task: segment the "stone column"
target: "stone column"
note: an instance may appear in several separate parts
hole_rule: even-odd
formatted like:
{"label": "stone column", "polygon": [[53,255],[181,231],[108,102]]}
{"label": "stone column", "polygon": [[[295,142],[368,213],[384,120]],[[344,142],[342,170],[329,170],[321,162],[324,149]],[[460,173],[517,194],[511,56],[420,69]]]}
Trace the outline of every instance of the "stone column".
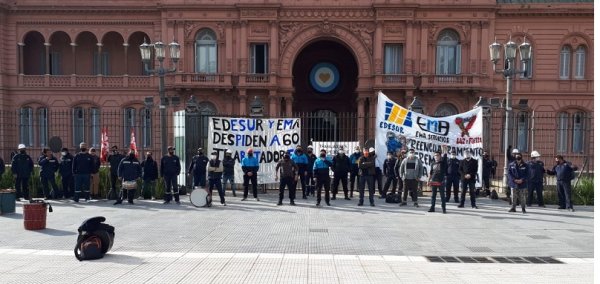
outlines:
{"label": "stone column", "polygon": [[384,49],[385,48],[382,42],[383,32],[383,21],[379,20],[377,21],[376,22],[376,27],[374,41],[374,48],[373,55],[374,53],[375,70],[375,74],[382,74],[383,72],[383,67],[384,63],[382,59],[382,49]]}
{"label": "stone column", "polygon": [[274,20],[272,20],[268,23],[270,23],[270,43],[269,58],[270,56],[269,63],[269,70],[271,74],[273,74],[277,73],[278,51],[279,53],[278,41],[279,43],[278,34],[278,21]]}
{"label": "stone column", "polygon": [[128,48],[129,44],[127,43],[123,43],[124,50],[124,54],[125,60],[124,59],[125,69],[125,74],[123,75],[128,75]]}
{"label": "stone column", "polygon": [[51,44],[47,42],[44,43],[45,49],[45,65],[46,63],[45,69],[45,73],[46,75],[50,75],[50,48]]}
{"label": "stone column", "polygon": [[72,49],[73,67],[73,75],[77,74],[77,65],[76,63],[77,59],[76,54],[76,50],[77,44],[73,42],[71,43],[70,44]]}
{"label": "stone column", "polygon": [[358,97],[357,100],[357,137],[360,146],[364,146],[365,136],[365,98],[361,97]]}
{"label": "stone column", "polygon": [[19,59],[18,57],[19,63],[19,74],[22,75],[24,74],[24,48],[25,44],[20,42],[19,44],[18,42],[19,52]]}
{"label": "stone column", "polygon": [[97,44],[97,67],[96,65],[97,71],[96,69],[97,75],[101,75],[102,73],[102,52],[102,48],[103,44],[99,42]]}
{"label": "stone column", "polygon": [[239,89],[238,100],[239,98],[240,104],[239,115],[241,116],[245,116],[247,113],[247,99],[246,90],[244,89]]}
{"label": "stone column", "polygon": [[270,90],[269,93],[269,115],[272,117],[276,117],[278,112],[277,111],[277,101],[278,103],[277,91],[275,90]]}
{"label": "stone column", "polygon": [[233,72],[232,68],[233,52],[233,37],[232,22],[230,21],[226,21],[225,24],[225,48],[226,66],[225,71],[228,75],[229,74]]}
{"label": "stone column", "polygon": [[248,22],[244,20],[243,19],[240,23],[241,27],[241,31],[240,46],[239,45],[240,53],[240,73],[244,74],[248,72],[247,64],[248,62],[248,54],[247,33],[247,28]]}
{"label": "stone column", "polygon": [[292,117],[292,110],[293,102],[293,98],[290,93],[290,95],[286,97],[285,98],[286,109],[285,112],[287,117]]}

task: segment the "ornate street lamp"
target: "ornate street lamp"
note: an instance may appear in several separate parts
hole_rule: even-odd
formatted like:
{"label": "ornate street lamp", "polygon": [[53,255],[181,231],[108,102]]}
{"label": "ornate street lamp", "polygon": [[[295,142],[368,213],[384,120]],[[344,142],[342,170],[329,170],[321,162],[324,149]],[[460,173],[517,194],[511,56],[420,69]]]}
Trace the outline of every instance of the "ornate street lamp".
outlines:
{"label": "ornate street lamp", "polygon": [[[161,119],[161,148],[163,156],[167,154],[167,138],[166,107],[167,101],[165,95],[164,78],[165,74],[177,72],[177,64],[180,57],[180,45],[174,41],[165,48],[165,44],[163,42],[159,41],[153,44],[148,44],[144,38],[144,43],[140,45],[140,52],[146,73],[159,75],[159,90],[160,102],[159,106]],[[159,67],[156,69],[149,69],[149,64],[151,60],[152,49],[154,49],[155,56],[159,63]],[[167,48],[173,67],[170,69],[164,69],[163,62],[167,52]]]}

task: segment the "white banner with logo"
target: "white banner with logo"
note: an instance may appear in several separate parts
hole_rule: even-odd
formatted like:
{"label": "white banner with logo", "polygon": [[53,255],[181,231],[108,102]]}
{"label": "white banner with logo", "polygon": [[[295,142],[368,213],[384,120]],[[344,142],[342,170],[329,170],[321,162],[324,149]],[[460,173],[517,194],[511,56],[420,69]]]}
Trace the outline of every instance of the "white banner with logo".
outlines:
{"label": "white banner with logo", "polygon": [[[445,117],[432,117],[411,111],[392,101],[379,91],[376,115],[375,147],[377,156],[377,165],[382,166],[388,152],[395,153],[402,149],[413,149],[424,164],[424,174],[429,174],[430,166],[434,160],[433,155],[436,151],[441,150],[443,145],[456,152],[459,159],[463,159],[466,152],[470,152],[474,158],[479,159],[479,178],[481,178],[481,157],[483,153],[483,125],[482,108],[477,108],[467,112]],[[427,180],[426,175],[420,180]],[[482,181],[478,179],[478,184]]]}
{"label": "white banner with logo", "polygon": [[235,183],[243,183],[243,174],[240,163],[249,148],[253,148],[254,156],[258,158],[260,167],[257,178],[259,184],[275,183],[275,168],[276,164],[283,156],[287,152],[292,152],[301,142],[301,129],[300,118],[275,118],[271,119],[251,118],[210,117],[209,122],[208,155],[213,152],[217,152],[219,159],[223,160],[225,151],[230,150],[233,152],[232,157],[236,160],[235,173]]}

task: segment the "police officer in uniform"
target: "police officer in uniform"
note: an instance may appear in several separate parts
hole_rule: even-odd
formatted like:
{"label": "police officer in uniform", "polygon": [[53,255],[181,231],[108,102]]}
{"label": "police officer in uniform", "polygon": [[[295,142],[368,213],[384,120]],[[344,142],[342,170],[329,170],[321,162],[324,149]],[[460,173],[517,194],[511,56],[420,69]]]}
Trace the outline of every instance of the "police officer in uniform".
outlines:
{"label": "police officer in uniform", "polygon": [[540,156],[539,152],[535,150],[531,152],[531,159],[528,164],[529,168],[528,194],[527,202],[527,206],[531,206],[533,199],[533,192],[536,191],[537,202],[539,207],[545,207],[543,199],[543,183],[545,171],[544,167],[544,163],[540,160]]}
{"label": "police officer in uniform", "polygon": [[197,148],[197,154],[192,159],[192,161],[188,169],[188,175],[193,175],[193,186],[199,186],[205,188],[206,186],[206,177],[207,173],[206,170],[209,159],[205,156],[202,148]]}
{"label": "police officer in uniform", "polygon": [[222,183],[223,163],[218,159],[217,152],[212,152],[206,170],[208,174],[209,185],[208,189],[211,194],[214,186],[217,190],[220,198],[220,203],[224,206],[226,206],[225,199],[225,194],[223,186],[222,188]]}
{"label": "police officer in uniform", "polygon": [[69,153],[68,148],[61,148],[61,155],[59,167],[59,172],[61,176],[62,190],[64,198],[71,198],[74,193],[74,180],[72,166],[73,160],[73,156]]}
{"label": "police officer in uniform", "polygon": [[247,151],[245,156],[242,160],[241,164],[242,170],[244,174],[243,180],[244,192],[242,201],[247,200],[249,183],[252,182],[252,190],[253,196],[257,202],[261,200],[258,198],[257,185],[257,173],[259,170],[259,163],[258,159],[254,156],[253,149],[249,148]]}
{"label": "police officer in uniform", "polygon": [[118,168],[120,164],[120,163],[125,157],[126,156],[118,152],[118,147],[114,146],[110,149],[112,149],[112,153],[108,156],[107,161],[109,162],[110,166],[110,171],[111,191],[116,194],[117,194],[116,183],[118,179]]}
{"label": "police officer in uniform", "polygon": [[[60,195],[55,179],[55,174],[58,169],[59,165],[58,161],[53,155],[49,148],[44,148],[42,154],[38,159],[38,163],[41,169],[40,172],[40,178],[43,189],[44,196],[46,200],[50,199],[55,198]],[[50,183],[52,189],[50,192],[48,183]]]}
{"label": "police officer in uniform", "polygon": [[327,159],[326,153],[326,149],[321,149],[319,157],[315,162],[313,166],[313,171],[316,177],[317,197],[317,201],[316,206],[320,206],[322,188],[325,187],[325,201],[328,206],[330,206],[330,183],[329,170],[332,166],[332,162]]}
{"label": "police officer in uniform", "polygon": [[[142,169],[141,165],[139,161],[135,156],[135,152],[133,150],[129,152],[128,156],[121,161],[118,167],[117,173],[119,178],[121,178],[123,182],[128,182],[132,181],[136,182],[138,178],[140,178],[142,174]],[[121,204],[123,199],[123,198],[127,198],[129,204],[134,204],[133,201],[136,189],[126,189],[122,187],[121,193],[118,197],[114,205]]]}
{"label": "police officer in uniform", "polygon": [[168,154],[162,157],[161,161],[160,170],[161,177],[163,177],[165,184],[164,204],[169,204],[174,195],[175,202],[179,205],[180,204],[179,197],[179,193],[177,183],[177,177],[181,171],[181,167],[180,160],[178,156],[174,154],[175,148],[172,146],[168,146]]}
{"label": "police officer in uniform", "polygon": [[75,188],[74,201],[79,202],[80,194],[83,194],[86,201],[89,201],[90,197],[90,180],[91,176],[94,166],[94,161],[92,155],[88,153],[87,144],[83,141],[79,146],[81,151],[74,157],[72,166],[72,170],[74,175],[75,181]]}
{"label": "police officer in uniform", "polygon": [[25,200],[30,200],[29,193],[28,184],[30,176],[33,171],[33,161],[30,156],[26,152],[26,146],[23,144],[19,144],[18,149],[19,153],[14,156],[12,160],[11,166],[11,170],[15,179],[15,184],[17,196],[17,200],[20,201],[22,196]]}

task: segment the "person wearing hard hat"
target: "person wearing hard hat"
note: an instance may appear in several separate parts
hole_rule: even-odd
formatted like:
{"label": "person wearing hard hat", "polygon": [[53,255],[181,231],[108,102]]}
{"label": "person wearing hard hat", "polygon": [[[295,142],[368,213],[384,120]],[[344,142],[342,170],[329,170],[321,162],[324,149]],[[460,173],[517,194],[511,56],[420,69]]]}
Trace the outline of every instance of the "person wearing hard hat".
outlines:
{"label": "person wearing hard hat", "polygon": [[231,184],[232,196],[236,197],[235,173],[234,170],[235,164],[235,160],[232,156],[233,154],[232,150],[228,149],[225,153],[225,155],[223,161],[222,160],[223,166],[223,183],[222,187],[224,191],[226,190],[226,186],[228,182]]}
{"label": "person wearing hard hat", "polygon": [[11,165],[11,170],[15,178],[15,184],[17,196],[17,200],[20,201],[22,196],[26,201],[30,199],[29,195],[28,182],[34,167],[32,158],[26,153],[26,146],[23,144],[18,144],[18,153],[13,157]]}
{"label": "person wearing hard hat", "polygon": [[527,205],[529,208],[532,204],[533,198],[533,191],[536,191],[536,200],[539,207],[545,207],[543,199],[543,183],[545,172],[544,163],[540,159],[541,156],[538,151],[531,151],[531,159],[528,163],[529,169],[529,177]]}
{"label": "person wearing hard hat", "polygon": [[375,154],[375,149],[372,147],[367,150],[366,147],[363,152],[363,156],[358,160],[359,176],[359,182],[358,186],[359,192],[359,201],[358,206],[363,206],[364,200],[365,188],[365,184],[368,186],[370,206],[375,206],[374,201],[375,189],[374,180],[376,175]]}
{"label": "person wearing hard hat", "polygon": [[511,189],[511,194],[513,198],[512,202],[512,206],[509,212],[516,212],[517,200],[520,204],[522,209],[522,213],[526,213],[526,202],[527,190],[528,186],[527,184],[529,177],[529,168],[518,149],[513,149],[515,159],[516,160],[509,164],[508,169],[508,183]]}

